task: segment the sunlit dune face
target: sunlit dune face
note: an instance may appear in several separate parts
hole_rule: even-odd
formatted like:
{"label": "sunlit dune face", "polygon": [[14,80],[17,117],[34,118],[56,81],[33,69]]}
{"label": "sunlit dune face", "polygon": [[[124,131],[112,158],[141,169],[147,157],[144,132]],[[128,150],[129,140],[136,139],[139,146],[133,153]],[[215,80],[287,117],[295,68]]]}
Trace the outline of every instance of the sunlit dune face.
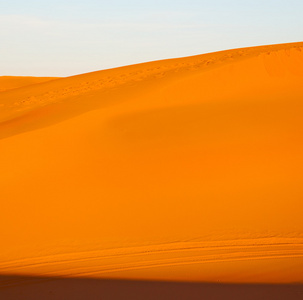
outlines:
{"label": "sunlit dune face", "polygon": [[43,82],[5,92],[0,95],[0,110],[1,198],[0,225],[3,229],[0,252],[0,273],[46,276],[72,276],[174,280],[188,280],[214,282],[302,282],[303,264],[302,180],[303,88],[303,52],[302,43],[233,50],[186,58],[154,62]]}
{"label": "sunlit dune face", "polygon": [[13,89],[19,88],[35,84],[46,82],[48,81],[58,79],[54,77],[27,77],[7,76],[0,76],[0,92],[7,91]]}

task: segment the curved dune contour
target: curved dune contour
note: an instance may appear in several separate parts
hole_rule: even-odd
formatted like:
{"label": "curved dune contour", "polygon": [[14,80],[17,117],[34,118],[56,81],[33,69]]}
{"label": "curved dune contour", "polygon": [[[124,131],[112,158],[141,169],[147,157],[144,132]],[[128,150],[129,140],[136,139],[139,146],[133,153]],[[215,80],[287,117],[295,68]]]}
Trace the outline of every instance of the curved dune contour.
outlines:
{"label": "curved dune contour", "polygon": [[0,274],[12,275],[53,276],[229,282],[270,283],[303,282],[303,223],[302,219],[303,179],[303,42],[232,50],[190,57],[146,63],[64,78],[23,87],[0,93],[0,153],[1,173],[0,187],[1,199],[0,222],[1,231]]}
{"label": "curved dune contour", "polygon": [[13,89],[35,84],[45,82],[56,79],[58,78],[53,77],[39,77],[13,76],[0,76],[0,92],[1,92]]}

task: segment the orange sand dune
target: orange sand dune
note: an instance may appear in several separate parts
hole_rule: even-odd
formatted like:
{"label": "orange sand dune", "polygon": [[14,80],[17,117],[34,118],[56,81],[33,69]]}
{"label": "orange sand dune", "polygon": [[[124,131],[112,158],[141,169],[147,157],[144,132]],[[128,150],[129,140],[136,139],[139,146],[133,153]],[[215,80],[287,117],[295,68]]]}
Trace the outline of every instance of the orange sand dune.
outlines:
{"label": "orange sand dune", "polygon": [[303,42],[232,50],[184,58],[159,61],[85,74],[41,83],[0,93],[0,127],[1,199],[0,222],[1,233],[0,262],[0,275],[17,275],[169,280],[246,283],[278,283],[303,282],[303,139]]}
{"label": "orange sand dune", "polygon": [[24,77],[10,76],[0,76],[0,92],[22,87],[26,86],[40,83],[56,79],[58,78],[50,77],[28,77],[22,76]]}

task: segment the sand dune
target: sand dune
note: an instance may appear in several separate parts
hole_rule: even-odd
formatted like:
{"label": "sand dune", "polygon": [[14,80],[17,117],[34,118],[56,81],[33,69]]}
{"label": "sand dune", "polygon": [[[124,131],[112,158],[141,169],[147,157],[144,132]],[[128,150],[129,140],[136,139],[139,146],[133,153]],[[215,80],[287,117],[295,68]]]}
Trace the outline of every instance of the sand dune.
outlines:
{"label": "sand dune", "polygon": [[1,92],[17,88],[24,87],[30,85],[36,84],[53,80],[58,78],[50,77],[30,77],[22,76],[24,77],[18,76],[0,76],[0,92]]}
{"label": "sand dune", "polygon": [[190,57],[145,63],[38,83],[0,93],[0,127],[1,199],[0,222],[1,231],[0,274],[5,275],[109,278],[244,283],[303,283],[303,191],[302,187],[303,151],[303,42],[259,47],[238,49]]}

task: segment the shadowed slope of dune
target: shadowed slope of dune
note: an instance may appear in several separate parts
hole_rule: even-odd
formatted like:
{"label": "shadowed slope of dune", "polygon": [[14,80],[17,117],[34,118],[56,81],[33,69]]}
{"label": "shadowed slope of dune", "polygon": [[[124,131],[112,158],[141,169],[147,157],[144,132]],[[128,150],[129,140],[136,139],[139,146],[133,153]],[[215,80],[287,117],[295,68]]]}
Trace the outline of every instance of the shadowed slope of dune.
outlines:
{"label": "shadowed slope of dune", "polygon": [[0,104],[1,203],[0,222],[1,229],[0,273],[46,276],[86,276],[84,277],[200,281],[285,283],[303,281],[303,227],[302,216],[303,120],[303,43],[295,43],[233,50],[191,57],[147,63],[75,76],[38,84],[1,93]]}
{"label": "shadowed slope of dune", "polygon": [[51,77],[39,77],[13,76],[0,76],[0,92],[1,92],[17,88],[24,87],[30,85],[36,84],[49,81],[52,80],[57,79],[59,78]]}
{"label": "shadowed slope of dune", "polygon": [[39,299],[49,300],[53,299],[60,300],[85,300],[83,299],[97,300],[101,299],[106,300],[132,299],[159,300],[196,300],[200,299],[211,300],[244,300],[266,299],[273,300],[301,300],[303,296],[303,285],[298,285],[284,284],[280,285],[264,284],[231,284],[209,283],[171,282],[123,280],[94,279],[82,278],[48,278],[13,276],[0,276],[0,295],[3,299],[10,300],[41,300]]}

